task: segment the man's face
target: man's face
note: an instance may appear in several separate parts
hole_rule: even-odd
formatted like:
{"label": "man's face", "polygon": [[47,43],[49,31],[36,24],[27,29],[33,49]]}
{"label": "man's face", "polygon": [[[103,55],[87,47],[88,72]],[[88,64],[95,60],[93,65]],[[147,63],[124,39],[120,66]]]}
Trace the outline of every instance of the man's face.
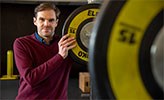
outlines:
{"label": "man's face", "polygon": [[38,12],[36,17],[34,17],[34,25],[38,26],[37,27],[38,33],[41,37],[45,38],[43,37],[52,37],[54,34],[55,29],[57,25],[57,21],[58,23],[56,16],[56,12],[55,14],[54,10],[46,10]]}

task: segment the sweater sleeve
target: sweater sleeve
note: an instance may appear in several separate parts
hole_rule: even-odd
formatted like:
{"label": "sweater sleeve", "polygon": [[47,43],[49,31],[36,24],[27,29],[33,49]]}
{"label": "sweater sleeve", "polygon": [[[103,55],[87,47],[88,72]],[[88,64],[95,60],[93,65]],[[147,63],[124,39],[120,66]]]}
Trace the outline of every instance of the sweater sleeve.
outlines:
{"label": "sweater sleeve", "polygon": [[26,50],[26,49],[23,44],[19,39],[16,39],[14,42],[13,49],[14,47],[14,53],[16,65],[20,75],[21,75],[21,76],[26,82],[28,84],[32,87],[34,87],[41,82],[51,75],[56,69],[60,67],[63,61],[63,57],[62,59],[61,55],[57,54],[53,57],[47,61],[42,64],[38,66],[32,66],[34,65],[32,61],[32,57],[31,59],[29,55]]}

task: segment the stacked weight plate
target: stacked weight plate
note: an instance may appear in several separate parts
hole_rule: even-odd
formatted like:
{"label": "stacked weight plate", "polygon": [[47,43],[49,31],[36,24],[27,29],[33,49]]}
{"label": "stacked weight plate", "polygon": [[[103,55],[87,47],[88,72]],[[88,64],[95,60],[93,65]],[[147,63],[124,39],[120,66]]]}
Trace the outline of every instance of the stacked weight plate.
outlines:
{"label": "stacked weight plate", "polygon": [[163,22],[164,14],[164,0],[105,0],[101,7],[94,26],[90,41],[89,50],[89,69],[93,83],[96,88],[96,92],[100,99],[112,99],[135,100],[164,99],[164,48],[164,30]]}

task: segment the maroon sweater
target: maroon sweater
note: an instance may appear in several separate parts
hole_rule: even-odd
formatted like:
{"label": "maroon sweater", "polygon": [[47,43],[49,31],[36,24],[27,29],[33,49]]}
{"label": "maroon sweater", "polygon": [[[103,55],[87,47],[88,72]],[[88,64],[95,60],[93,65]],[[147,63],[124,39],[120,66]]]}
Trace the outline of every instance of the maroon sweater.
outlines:
{"label": "maroon sweater", "polygon": [[14,42],[14,53],[16,65],[20,75],[20,85],[16,99],[17,100],[34,100],[47,99],[45,100],[52,99],[67,99],[67,92],[69,75],[72,64],[72,60],[68,57],[64,60],[58,53],[58,45],[59,37],[55,36],[53,41],[51,45],[46,45],[37,40],[34,34],[32,34],[32,35],[19,38],[17,38]]}

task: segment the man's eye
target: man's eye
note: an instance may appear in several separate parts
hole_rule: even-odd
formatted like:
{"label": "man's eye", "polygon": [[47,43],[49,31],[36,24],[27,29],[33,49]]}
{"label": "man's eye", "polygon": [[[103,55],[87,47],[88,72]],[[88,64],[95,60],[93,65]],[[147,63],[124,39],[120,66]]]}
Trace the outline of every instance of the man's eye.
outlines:
{"label": "man's eye", "polygon": [[41,21],[44,21],[44,19],[42,18],[38,19]]}
{"label": "man's eye", "polygon": [[54,19],[50,19],[49,22],[54,22]]}

